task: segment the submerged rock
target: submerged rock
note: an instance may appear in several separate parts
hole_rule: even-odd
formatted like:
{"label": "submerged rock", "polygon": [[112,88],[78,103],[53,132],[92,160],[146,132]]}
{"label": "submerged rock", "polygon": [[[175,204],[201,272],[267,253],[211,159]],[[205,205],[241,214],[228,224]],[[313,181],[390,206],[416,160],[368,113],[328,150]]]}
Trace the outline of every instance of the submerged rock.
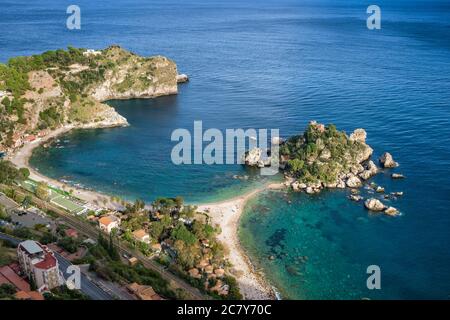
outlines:
{"label": "submerged rock", "polygon": [[392,207],[387,207],[389,208],[385,209],[384,213],[391,216],[396,216],[400,213],[399,212],[396,208]]}
{"label": "submerged rock", "polygon": [[351,194],[349,197],[350,200],[358,202],[362,200],[363,198],[362,196],[358,195]]}

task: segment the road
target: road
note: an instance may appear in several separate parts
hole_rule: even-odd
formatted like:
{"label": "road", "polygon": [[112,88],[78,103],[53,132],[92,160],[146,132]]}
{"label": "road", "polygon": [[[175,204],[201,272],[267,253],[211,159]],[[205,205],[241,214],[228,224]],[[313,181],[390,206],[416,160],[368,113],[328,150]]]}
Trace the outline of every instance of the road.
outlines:
{"label": "road", "polygon": [[[80,291],[82,292],[94,300],[113,300],[114,298],[112,295],[105,291],[87,278],[82,272],[81,277]],[[69,275],[65,272],[71,264],[70,262],[59,254],[55,252],[54,253],[58,261],[60,273],[65,277],[66,281]],[[6,234],[0,233],[0,239],[6,240],[12,243],[17,246],[22,240],[11,236]]]}
{"label": "road", "polygon": [[[187,283],[185,280],[172,273],[156,262],[148,258],[139,252],[128,247],[124,244],[117,240],[116,239],[115,245],[122,256],[125,253],[136,258],[147,268],[158,272],[161,276],[175,287],[182,289],[190,295],[190,299],[195,300],[208,300],[210,297],[202,293],[196,288]],[[40,199],[36,197],[32,194],[18,187],[14,187],[16,192],[23,195],[30,195],[37,206],[42,208],[49,209],[59,215],[68,225],[92,239],[97,239],[99,232],[99,230],[86,222],[81,221],[80,219],[66,212],[61,208]]]}

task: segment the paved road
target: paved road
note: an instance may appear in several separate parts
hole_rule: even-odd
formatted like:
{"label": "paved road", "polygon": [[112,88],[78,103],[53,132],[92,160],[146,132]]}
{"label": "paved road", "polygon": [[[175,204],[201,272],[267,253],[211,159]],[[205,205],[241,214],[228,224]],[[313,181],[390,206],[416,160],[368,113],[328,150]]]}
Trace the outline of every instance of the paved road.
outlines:
{"label": "paved road", "polygon": [[[147,268],[157,272],[166,280],[176,287],[184,290],[190,295],[190,299],[199,300],[205,300],[210,299],[210,297],[202,293],[196,288],[187,283],[185,280],[172,273],[156,262],[148,258],[139,252],[128,247],[119,241],[115,241],[115,244],[118,249],[120,254],[126,253],[130,256],[134,256]],[[44,201],[36,197],[32,194],[17,187],[14,189],[19,194],[32,196],[34,202],[39,207],[49,209],[59,215],[69,225],[73,228],[84,234],[90,238],[94,239],[98,238],[99,230],[86,222],[81,221],[80,219],[66,212],[60,208],[50,203]]]}
{"label": "paved road", "polygon": [[[82,292],[94,300],[113,300],[114,298],[112,295],[102,289],[94,283],[87,278],[82,272],[81,274],[81,286],[80,291]],[[55,252],[55,257],[57,258],[59,265],[59,269],[64,276],[66,280],[69,275],[65,273],[67,269],[71,264],[69,261],[57,253]],[[18,245],[23,240],[1,233],[0,234],[0,239],[6,240],[14,244],[14,245]]]}

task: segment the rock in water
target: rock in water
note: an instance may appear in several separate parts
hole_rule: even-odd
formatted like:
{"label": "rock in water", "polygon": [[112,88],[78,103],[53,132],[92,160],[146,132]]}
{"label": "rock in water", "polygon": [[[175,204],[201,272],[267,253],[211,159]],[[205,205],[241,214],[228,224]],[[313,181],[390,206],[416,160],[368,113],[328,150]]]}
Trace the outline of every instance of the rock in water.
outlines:
{"label": "rock in water", "polygon": [[362,184],[360,179],[354,175],[353,174],[347,179],[346,183],[348,187],[353,188],[357,188],[361,186]]}
{"label": "rock in water", "polygon": [[374,162],[371,160],[367,163],[366,168],[363,172],[359,174],[359,177],[363,179],[363,180],[367,180],[372,177],[376,175],[378,173],[378,169]]}
{"label": "rock in water", "polygon": [[401,174],[395,173],[394,172],[391,176],[392,179],[401,179],[405,178],[405,176]]}
{"label": "rock in water", "polygon": [[177,83],[185,83],[189,81],[189,77],[185,74],[180,74],[176,76]]}
{"label": "rock in water", "polygon": [[393,168],[398,166],[399,164],[393,160],[393,158],[391,154],[387,152],[385,152],[379,159],[379,161],[384,168]]}
{"label": "rock in water", "polygon": [[374,198],[369,198],[371,199],[366,200],[364,204],[366,208],[372,211],[376,211],[378,212],[382,211],[386,208],[384,204],[379,200]]}
{"label": "rock in water", "polygon": [[397,216],[399,213],[397,209],[393,207],[387,207],[389,208],[385,209],[384,213],[391,216]]}
{"label": "rock in water", "polygon": [[351,194],[349,197],[350,200],[358,202],[362,200],[363,199],[362,196],[358,195]]}

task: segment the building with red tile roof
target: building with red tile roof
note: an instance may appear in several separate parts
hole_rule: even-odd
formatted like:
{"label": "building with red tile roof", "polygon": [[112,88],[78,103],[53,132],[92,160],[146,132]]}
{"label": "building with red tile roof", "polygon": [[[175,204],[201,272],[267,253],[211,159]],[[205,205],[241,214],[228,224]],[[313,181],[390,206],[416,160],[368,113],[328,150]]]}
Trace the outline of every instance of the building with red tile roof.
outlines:
{"label": "building with red tile roof", "polygon": [[33,279],[40,291],[50,290],[61,285],[61,280],[59,274],[59,267],[58,262],[53,253],[49,248],[35,241],[27,240],[20,243],[17,249],[18,258],[23,271],[27,274],[30,279]]}
{"label": "building with red tile roof", "polygon": [[4,278],[8,280],[8,282],[20,290],[23,291],[27,292],[31,290],[29,285],[28,282],[23,279],[16,274],[9,266],[4,266],[0,268],[0,273],[3,277]]}

